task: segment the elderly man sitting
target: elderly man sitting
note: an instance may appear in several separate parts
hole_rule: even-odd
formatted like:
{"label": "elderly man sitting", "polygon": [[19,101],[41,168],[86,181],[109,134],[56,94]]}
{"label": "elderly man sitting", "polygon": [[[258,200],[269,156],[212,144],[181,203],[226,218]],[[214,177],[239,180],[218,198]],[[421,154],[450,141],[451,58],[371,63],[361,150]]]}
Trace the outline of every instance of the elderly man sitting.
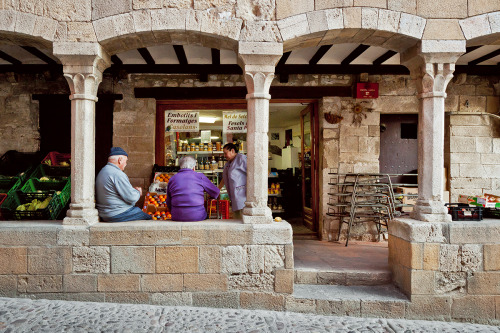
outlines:
{"label": "elderly man sitting", "polygon": [[171,212],[173,221],[200,221],[206,219],[207,215],[204,205],[204,194],[205,190],[212,198],[218,198],[220,191],[204,174],[195,172],[196,160],[190,156],[185,156],[180,161],[180,171],[170,179],[167,190],[167,204]]}
{"label": "elderly man sitting", "polygon": [[136,203],[142,194],[142,188],[132,186],[127,175],[124,172],[128,159],[128,155],[121,147],[112,147],[108,159],[107,165],[102,168],[97,177],[95,186],[96,194],[96,205],[99,215],[104,222],[119,222],[141,220],[152,220],[151,216],[143,212],[140,208],[135,206]]}

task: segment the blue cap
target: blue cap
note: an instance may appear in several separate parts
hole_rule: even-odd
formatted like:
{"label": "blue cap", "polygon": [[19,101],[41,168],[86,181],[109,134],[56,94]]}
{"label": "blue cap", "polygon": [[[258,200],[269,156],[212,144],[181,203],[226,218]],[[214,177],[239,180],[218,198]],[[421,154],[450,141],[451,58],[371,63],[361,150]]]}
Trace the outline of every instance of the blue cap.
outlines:
{"label": "blue cap", "polygon": [[112,147],[110,151],[110,152],[109,156],[122,155],[127,156],[128,158],[128,154],[120,147]]}

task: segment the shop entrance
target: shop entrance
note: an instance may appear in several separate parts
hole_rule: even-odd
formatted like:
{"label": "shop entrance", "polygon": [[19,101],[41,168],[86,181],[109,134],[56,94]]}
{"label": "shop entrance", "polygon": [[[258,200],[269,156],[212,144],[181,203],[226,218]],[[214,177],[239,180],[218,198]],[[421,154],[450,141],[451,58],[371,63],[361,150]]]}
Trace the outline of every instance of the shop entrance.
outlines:
{"label": "shop entrance", "polygon": [[[318,126],[316,105],[308,103],[289,103],[278,101],[270,104],[269,130],[268,179],[268,205],[271,209],[274,218],[279,217],[293,224],[294,236],[316,240],[318,233]],[[179,159],[187,155],[193,156],[198,161],[198,172],[203,172],[215,185],[220,183],[225,162],[222,147],[227,143],[235,143],[242,154],[246,154],[246,131],[235,128],[228,129],[223,117],[237,117],[246,113],[246,101],[158,101],[157,108],[155,163],[167,170],[175,172]],[[178,131],[174,128],[169,128],[168,115],[174,116],[176,112],[181,116],[191,113],[199,119],[197,129],[182,129]],[[221,199],[228,199],[223,189]],[[230,208],[228,216],[232,217]]]}

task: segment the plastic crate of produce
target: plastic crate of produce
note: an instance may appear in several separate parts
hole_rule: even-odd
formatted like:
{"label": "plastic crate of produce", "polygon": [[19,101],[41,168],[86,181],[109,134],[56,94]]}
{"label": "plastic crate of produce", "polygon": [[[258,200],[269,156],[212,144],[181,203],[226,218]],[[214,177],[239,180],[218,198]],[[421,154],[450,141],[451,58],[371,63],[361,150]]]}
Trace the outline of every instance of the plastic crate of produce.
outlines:
{"label": "plastic crate of produce", "polygon": [[479,221],[483,219],[483,213],[484,207],[471,207],[467,204],[459,203],[448,203],[444,205],[448,206],[448,213],[451,214],[453,221]]}
{"label": "plastic crate of produce", "polygon": [[49,152],[46,157],[42,160],[42,164],[46,164],[53,167],[70,167],[71,159],[71,154],[61,153],[53,151],[54,152]]}
{"label": "plastic crate of produce", "polygon": [[[52,220],[56,219],[62,209],[62,206],[60,200],[54,191],[47,193],[26,193],[19,191],[15,191],[9,195],[0,208],[3,219],[28,220]],[[50,198],[48,205],[44,208],[33,210],[18,210],[17,208],[21,205],[33,202],[35,200],[43,201],[48,198]]]}
{"label": "plastic crate of produce", "polygon": [[20,187],[22,183],[21,178],[17,177],[6,177],[0,176],[0,193],[9,194],[11,193]]}
{"label": "plastic crate of produce", "polygon": [[30,176],[30,180],[35,178],[39,180],[44,177],[49,178],[45,180],[56,180],[69,179],[71,173],[71,169],[67,167],[52,167],[48,165],[44,164],[39,164]]}
{"label": "plastic crate of produce", "polygon": [[63,207],[68,202],[71,194],[71,184],[70,179],[57,180],[51,181],[41,181],[35,178],[30,178],[24,185],[21,189],[22,192],[27,193],[44,193],[48,194],[52,191],[56,191]]}
{"label": "plastic crate of produce", "polygon": [[484,217],[499,219],[500,219],[500,209],[490,208],[485,208],[484,213]]}
{"label": "plastic crate of produce", "polygon": [[22,182],[29,177],[29,175],[34,169],[41,161],[43,157],[40,152],[27,153],[10,150],[0,157],[0,175],[9,176],[15,176],[20,177]]}

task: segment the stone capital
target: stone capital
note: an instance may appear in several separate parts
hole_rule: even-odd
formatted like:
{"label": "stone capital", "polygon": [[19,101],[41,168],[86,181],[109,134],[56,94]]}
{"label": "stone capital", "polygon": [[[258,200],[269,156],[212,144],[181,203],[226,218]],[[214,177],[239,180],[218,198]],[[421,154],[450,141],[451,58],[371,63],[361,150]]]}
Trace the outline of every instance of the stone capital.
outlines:
{"label": "stone capital", "polygon": [[446,98],[446,87],[453,77],[453,73],[455,69],[455,64],[458,59],[465,51],[465,41],[455,40],[449,41],[424,40],[415,46],[407,50],[401,54],[401,63],[409,69],[412,77],[417,79],[417,87],[419,94],[419,98],[430,98],[439,97]]}
{"label": "stone capital", "polygon": [[54,55],[60,59],[63,65],[64,76],[68,83],[72,94],[69,98],[74,99],[84,99],[96,101],[97,89],[102,79],[102,72],[111,65],[110,57],[102,48],[98,43],[79,43],[65,42],[63,43],[54,43]]}

